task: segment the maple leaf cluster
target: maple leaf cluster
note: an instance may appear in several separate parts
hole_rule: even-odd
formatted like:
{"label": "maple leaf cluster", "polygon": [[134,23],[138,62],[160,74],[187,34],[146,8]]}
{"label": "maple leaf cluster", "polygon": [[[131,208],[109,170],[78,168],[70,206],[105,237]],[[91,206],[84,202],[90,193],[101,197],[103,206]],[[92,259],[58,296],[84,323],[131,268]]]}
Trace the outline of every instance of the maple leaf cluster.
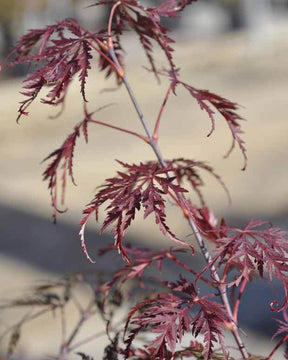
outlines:
{"label": "maple leaf cluster", "polygon": [[[210,359],[213,352],[213,346],[214,342],[222,344],[222,333],[221,329],[223,325],[228,319],[221,305],[204,297],[198,297],[198,293],[192,284],[182,277],[176,283],[170,282],[165,283],[170,292],[157,295],[151,299],[142,301],[132,308],[128,316],[126,326],[126,332],[128,326],[132,325],[129,335],[125,341],[127,358],[130,350],[131,344],[141,331],[148,331],[153,334],[157,334],[155,338],[151,340],[147,348],[152,358],[167,359],[166,355],[170,352],[174,356],[176,349],[177,342],[181,343],[183,335],[191,331],[196,338],[201,333],[204,337],[205,346],[202,352],[205,360]],[[193,313],[194,307],[198,307],[195,313]]]}
{"label": "maple leaf cluster", "polygon": [[131,165],[119,162],[128,172],[125,173],[118,171],[118,176],[113,178],[107,179],[105,184],[84,211],[85,216],[81,222],[82,227],[81,231],[82,243],[85,247],[84,232],[85,226],[90,216],[95,213],[97,221],[100,206],[108,201],[111,203],[106,207],[107,215],[101,228],[101,233],[109,226],[113,226],[111,231],[115,236],[115,245],[124,258],[129,262],[131,262],[123,246],[122,241],[127,229],[135,218],[136,212],[140,210],[141,206],[144,208],[144,219],[153,213],[156,223],[163,234],[168,236],[177,243],[184,244],[170,229],[166,223],[165,198],[168,194],[175,198],[180,194],[187,191],[179,185],[173,183],[173,178],[167,178],[167,174],[171,170],[168,168],[162,169],[157,162],[152,162]]}
{"label": "maple leaf cluster", "polygon": [[[266,360],[271,360],[273,354],[287,339],[288,316],[286,310],[288,303],[288,238],[287,233],[263,221],[250,221],[244,229],[229,227],[223,218],[219,223],[207,205],[202,191],[204,184],[201,173],[206,171],[217,180],[229,196],[228,190],[220,177],[212,167],[203,162],[181,158],[165,161],[158,148],[159,127],[164,109],[171,94],[176,95],[179,87],[183,87],[206,113],[211,121],[210,135],[215,131],[217,114],[222,116],[229,127],[232,137],[232,144],[227,157],[237,144],[243,155],[245,170],[247,163],[246,147],[242,138],[241,117],[238,113],[238,104],[207,90],[198,89],[181,80],[173,55],[173,41],[162,21],[162,17],[176,17],[187,7],[198,0],[165,0],[155,7],[146,7],[135,0],[100,0],[89,7],[108,5],[111,9],[107,28],[92,32],[84,28],[74,19],[66,19],[40,29],[32,29],[20,39],[2,64],[12,66],[23,63],[29,64],[30,72],[24,83],[24,99],[20,104],[17,121],[24,115],[28,115],[28,108],[45,88],[47,94],[40,99],[43,104],[63,107],[69,86],[74,78],[78,77],[84,114],[84,120],[77,124],[61,146],[43,160],[50,162],[43,174],[43,179],[48,183],[54,215],[65,211],[65,191],[68,176],[75,185],[73,173],[73,158],[77,141],[82,133],[88,143],[88,124],[98,124],[136,136],[151,146],[158,160],[131,164],[118,161],[123,169],[105,182],[85,209],[80,232],[82,246],[88,259],[92,262],[85,244],[85,226],[92,215],[99,221],[99,211],[104,208],[105,216],[100,233],[109,228],[114,237],[114,243],[101,251],[100,256],[115,248],[126,261],[122,267],[114,272],[110,281],[92,289],[98,298],[92,303],[106,313],[106,304],[111,297],[115,306],[122,306],[122,285],[136,280],[138,287],[148,292],[147,296],[133,306],[128,315],[123,333],[124,348],[119,345],[119,333],[115,334],[105,352],[105,358],[117,358],[118,353],[127,358],[143,360],[170,360],[188,358],[211,360],[232,359],[227,352],[223,340],[223,329],[231,331],[244,358],[248,358],[238,332],[237,312],[245,286],[257,275],[270,280],[279,279],[282,283],[284,291],[284,302],[280,306],[274,299],[269,306],[274,311],[283,311],[283,319],[275,336],[281,336],[281,340]],[[86,82],[96,56],[99,70],[107,77],[114,73],[118,86],[124,83],[146,132],[147,136],[93,119],[87,105]],[[157,117],[153,134],[149,132],[125,74],[125,54],[122,44],[122,37],[127,30],[135,32],[146,55],[151,70],[158,80],[162,76],[169,80],[169,86]],[[144,219],[152,215],[161,233],[175,242],[179,247],[155,251],[144,249],[134,249],[124,242],[125,233],[141,210]],[[167,223],[167,201],[175,203],[188,220],[207,264],[199,273],[176,256],[182,252],[194,255],[194,247],[174,234]],[[180,273],[178,282],[173,282],[156,279],[162,292],[149,292],[144,272],[156,263],[160,274],[164,261],[172,261],[195,278],[190,282]],[[152,53],[156,43],[166,57],[167,67],[160,71]],[[201,296],[197,286],[199,280],[212,287],[209,295]],[[144,347],[134,346],[142,333],[149,333],[148,342]],[[229,306],[228,288],[239,291],[235,304]],[[179,348],[185,334],[192,334],[193,339],[188,347]],[[59,300],[52,299],[38,298],[37,304]],[[206,240],[213,245],[211,256],[205,245]],[[132,301],[133,295],[126,293],[125,299]],[[83,353],[78,352],[83,359],[91,359]],[[193,341],[200,336],[204,339],[199,343]],[[215,350],[216,343],[220,346],[220,353]],[[192,190],[190,199],[186,187]],[[222,301],[221,306],[217,301],[219,297]]]}
{"label": "maple leaf cluster", "polygon": [[[32,29],[17,42],[17,44],[8,56],[6,61],[11,58],[14,58],[6,64],[12,66],[23,63],[28,63],[30,68],[33,64],[32,72],[25,81],[24,91],[21,93],[27,98],[21,102],[17,122],[22,115],[29,115],[27,110],[30,105],[38,96],[41,90],[45,88],[49,89],[48,93],[41,100],[42,103],[56,106],[64,103],[68,88],[76,74],[78,74],[83,101],[87,102],[86,94],[85,90],[88,73],[91,68],[91,61],[93,57],[91,53],[94,49],[99,55],[99,66],[100,70],[108,70],[107,77],[113,72],[109,67],[115,67],[109,57],[105,43],[107,36],[100,33],[92,33],[80,26],[76,20],[68,18],[54,25],[50,25],[41,30],[37,29]],[[121,55],[117,53],[120,61]]]}
{"label": "maple leaf cluster", "polygon": [[[164,261],[174,262],[185,270],[191,273],[196,277],[197,273],[184,264],[177,256],[187,251],[186,247],[179,247],[156,251],[128,246],[124,248],[131,258],[131,262],[115,272],[111,281],[100,286],[98,294],[104,294],[104,299],[101,306],[104,312],[108,315],[107,305],[111,300],[114,304],[114,293],[121,293],[124,284],[138,280],[132,287],[131,294],[127,296],[127,285],[125,289],[127,299],[131,302],[136,300],[137,304],[129,311],[124,330],[124,348],[120,347],[119,351],[127,358],[144,359],[175,359],[179,357],[197,355],[201,358],[210,359],[214,353],[214,345],[219,343],[225,355],[226,351],[222,339],[224,324],[230,321],[222,305],[208,298],[217,296],[217,294],[200,297],[199,293],[191,282],[181,275],[177,282],[165,281],[153,276],[154,288],[156,285],[157,293],[146,292],[151,286],[151,278],[143,275],[155,261],[160,274]],[[204,347],[198,343],[191,343],[190,347],[177,351],[177,345],[181,344],[183,336],[191,333],[196,339],[200,334],[203,338]],[[134,348],[133,344],[136,338],[142,334],[148,335],[148,344],[143,348]],[[99,252],[103,255],[117,247],[109,246]],[[202,277],[201,280],[210,283],[207,279]],[[139,298],[145,296],[143,300],[139,302]],[[139,289],[144,291],[141,296]],[[137,288],[136,293],[132,294]]]}
{"label": "maple leaf cluster", "polygon": [[[256,272],[259,276],[263,278],[267,272],[270,281],[276,278],[282,282],[284,291],[285,299],[283,305],[276,311],[280,311],[287,307],[288,287],[288,233],[264,221],[255,221],[251,220],[243,230],[232,227],[221,228],[221,236],[217,239],[216,244],[215,254],[210,263],[209,267],[216,263],[220,266],[224,264],[226,273],[234,268],[238,268],[238,273],[233,281],[229,282],[229,285],[234,285],[238,286],[243,279],[250,280],[250,276]],[[270,308],[273,310],[277,302],[273,301]]]}
{"label": "maple leaf cluster", "polygon": [[[153,213],[155,221],[163,235],[167,235],[178,244],[189,245],[177,237],[171,230],[166,222],[166,197],[180,204],[182,194],[188,192],[179,184],[184,181],[187,181],[199,196],[201,202],[204,203],[204,199],[199,187],[204,184],[201,178],[197,171],[197,168],[205,170],[217,178],[224,187],[226,189],[219,176],[215,173],[211,167],[202,162],[198,162],[181,158],[170,161],[167,161],[167,166],[163,169],[158,162],[150,162],[131,165],[118,161],[124,168],[126,172],[118,171],[117,177],[109,178],[83,212],[85,215],[81,222],[82,228],[80,232],[82,242],[86,255],[88,255],[85,244],[84,232],[88,219],[94,213],[98,222],[99,208],[105,203],[110,202],[106,209],[107,214],[101,229],[101,233],[110,226],[112,227],[111,233],[113,233],[115,238],[115,245],[126,261],[131,262],[123,246],[123,238],[128,228],[131,224],[135,217],[137,212],[143,207],[144,211],[143,217],[144,219]],[[197,210],[197,207],[191,205],[191,214]]]}

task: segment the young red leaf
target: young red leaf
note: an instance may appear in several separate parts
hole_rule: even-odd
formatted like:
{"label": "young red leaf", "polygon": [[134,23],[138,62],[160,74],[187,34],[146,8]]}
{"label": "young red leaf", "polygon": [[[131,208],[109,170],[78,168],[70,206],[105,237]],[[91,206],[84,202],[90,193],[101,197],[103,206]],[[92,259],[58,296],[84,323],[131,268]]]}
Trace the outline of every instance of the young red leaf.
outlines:
{"label": "young red leaf", "polygon": [[[227,318],[221,305],[204,298],[199,298],[195,288],[185,279],[181,277],[179,281],[175,283],[171,282],[165,282],[170,292],[164,294],[160,294],[151,299],[143,301],[132,308],[128,316],[125,328],[125,334],[131,325],[132,327],[129,334],[125,341],[126,345],[126,359],[129,353],[131,345],[140,332],[146,331],[157,334],[147,347],[152,357],[161,360],[165,360],[165,354],[170,352],[175,355],[177,342],[181,344],[183,335],[191,330],[193,335],[196,337],[201,333],[204,337],[204,341],[205,345],[202,354],[205,360],[211,359],[215,342],[222,344],[222,333],[221,329]],[[197,304],[199,309],[194,316],[192,311]]]}
{"label": "young red leaf", "polygon": [[[161,11],[159,7],[159,14],[152,8],[147,8],[136,1],[128,0],[123,0],[119,6],[115,8],[112,27],[113,37],[118,37],[127,29],[131,29],[138,35],[140,43],[144,50],[149,63],[154,74],[158,79],[158,72],[153,57],[153,42],[155,41],[163,51],[171,69],[175,69],[172,54],[173,50],[171,45],[174,41],[167,35],[168,31],[161,23],[159,15]],[[105,1],[105,0],[96,3],[90,6],[95,6],[107,4],[115,5],[115,1]],[[182,8],[192,1],[189,1],[182,2]],[[181,6],[177,5],[177,11],[181,11]],[[119,37],[117,43],[120,44]]]}
{"label": "young red leaf", "polygon": [[46,157],[43,161],[53,159],[43,174],[43,181],[47,180],[52,202],[52,206],[54,207],[55,211],[53,216],[56,217],[56,213],[65,211],[67,210],[59,210],[57,198],[57,191],[58,185],[59,171],[62,171],[61,180],[61,204],[63,205],[65,201],[66,178],[68,174],[75,185],[73,174],[73,157],[76,141],[79,136],[81,131],[83,132],[86,142],[88,142],[87,127],[87,120],[85,119],[75,127],[73,132],[69,135],[60,148],[59,148]]}
{"label": "young red leaf", "polygon": [[144,210],[144,219],[151,214],[154,214],[156,224],[158,225],[161,232],[165,235],[167,234],[173,241],[183,245],[187,245],[185,242],[177,238],[172,232],[166,223],[165,201],[165,197],[173,195],[175,197],[187,190],[179,186],[174,184],[171,178],[167,178],[168,173],[174,169],[168,168],[162,169],[157,162],[151,162],[131,165],[118,162],[125,168],[127,172],[118,172],[118,176],[108,179],[101,189],[83,212],[85,215],[80,224],[84,227],[92,213],[95,213],[97,221],[99,208],[105,203],[110,202],[106,209],[106,217],[101,228],[101,233],[108,227],[112,227],[111,231],[114,235],[115,245],[126,261],[131,262],[123,245],[123,239],[127,229],[135,217],[137,211],[143,206]]}
{"label": "young red leaf", "polygon": [[238,285],[243,278],[249,280],[250,273],[256,271],[262,277],[264,277],[264,271],[266,271],[270,280],[277,278],[282,282],[285,295],[285,299],[283,305],[279,308],[275,309],[275,301],[271,303],[271,309],[279,311],[283,310],[287,306],[288,286],[288,277],[287,273],[288,269],[288,234],[280,229],[272,226],[268,223],[263,221],[250,221],[247,226],[243,230],[231,227],[227,227],[221,230],[227,235],[217,239],[217,247],[215,251],[216,255],[212,259],[210,266],[216,262],[220,264],[225,264],[226,270],[235,266],[240,270],[235,280],[230,283],[230,286],[234,284]]}
{"label": "young red leaf", "polygon": [[46,104],[55,105],[61,104],[64,102],[68,87],[76,74],[79,74],[80,89],[84,102],[87,101],[85,92],[86,80],[89,71],[91,67],[90,63],[92,58],[92,48],[98,53],[102,62],[100,69],[105,70],[108,66],[107,61],[111,67],[109,71],[116,70],[116,66],[113,67],[113,62],[109,58],[107,51],[107,47],[104,43],[107,37],[102,34],[92,33],[82,27],[73,19],[66,19],[56,24],[49,26],[41,30],[31,30],[19,40],[15,47],[7,58],[15,57],[12,61],[8,62],[8,66],[13,66],[22,63],[35,64],[35,68],[25,81],[24,91],[21,93],[27,98],[21,102],[17,122],[22,115],[28,115],[27,109],[45,86],[51,88],[46,95],[41,101]]}
{"label": "young red leaf", "polygon": [[243,171],[246,167],[247,163],[246,147],[245,149],[244,140],[240,137],[243,133],[239,123],[240,120],[243,120],[241,116],[237,114],[238,106],[237,104],[231,101],[213,93],[207,90],[200,90],[179,80],[176,71],[170,71],[169,73],[174,94],[176,94],[176,88],[178,85],[183,86],[198,103],[201,109],[205,111],[208,115],[211,121],[212,126],[211,130],[207,136],[210,136],[213,132],[215,128],[215,114],[214,109],[223,116],[227,123],[231,132],[233,139],[231,147],[225,156],[225,157],[229,156],[231,152],[234,148],[236,143],[237,143],[243,155],[244,159],[244,165],[242,169]]}
{"label": "young red leaf", "polygon": [[196,161],[182,158],[178,158],[168,162],[168,166],[172,166],[176,177],[181,185],[185,180],[190,184],[192,189],[196,192],[199,198],[202,207],[206,206],[205,200],[203,195],[201,191],[201,187],[204,186],[204,182],[198,172],[198,168],[206,171],[216,179],[223,188],[227,195],[230,201],[229,192],[225,184],[222,180],[220,176],[216,173],[212,167],[200,161]]}
{"label": "young red leaf", "polygon": [[198,1],[196,0],[179,0],[181,1],[173,0],[165,0],[160,3],[157,7],[149,9],[149,10],[152,14],[157,15],[168,17],[177,17],[179,12],[184,10],[184,8],[188,5],[192,4],[192,3]]}

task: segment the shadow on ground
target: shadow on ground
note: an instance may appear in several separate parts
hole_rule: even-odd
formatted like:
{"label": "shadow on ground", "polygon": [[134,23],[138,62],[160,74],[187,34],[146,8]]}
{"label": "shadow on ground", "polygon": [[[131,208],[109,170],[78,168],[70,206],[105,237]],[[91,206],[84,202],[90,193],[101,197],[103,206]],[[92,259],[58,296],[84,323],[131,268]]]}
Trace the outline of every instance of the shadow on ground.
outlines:
{"label": "shadow on ground", "polygon": [[[0,249],[1,255],[16,259],[31,265],[36,268],[49,272],[60,274],[76,271],[97,269],[102,268],[110,269],[121,259],[115,260],[115,254],[107,255],[97,261],[96,265],[90,264],[86,259],[82,251],[78,235],[79,229],[78,225],[71,225],[60,223],[55,226],[50,219],[46,219],[17,210],[4,205],[0,205]],[[260,280],[256,280],[249,285],[243,299],[244,306],[240,309],[240,322],[244,329],[254,330],[264,335],[272,336],[276,329],[277,325],[273,318],[279,317],[277,313],[272,313],[269,309],[269,304],[275,297],[278,298],[282,296],[281,284],[277,282],[273,283],[273,287]],[[97,233],[87,230],[88,247],[91,249],[91,256],[96,257],[98,249],[109,242],[113,242],[112,238],[106,235],[102,236],[100,242]],[[163,267],[163,272],[166,278],[175,280],[178,275],[177,265]],[[288,228],[284,217],[278,217],[270,220],[276,225]],[[234,218],[229,223],[240,226],[248,222],[242,218]],[[200,268],[202,261],[199,256],[193,259],[195,266]],[[138,242],[137,245],[145,245]]]}

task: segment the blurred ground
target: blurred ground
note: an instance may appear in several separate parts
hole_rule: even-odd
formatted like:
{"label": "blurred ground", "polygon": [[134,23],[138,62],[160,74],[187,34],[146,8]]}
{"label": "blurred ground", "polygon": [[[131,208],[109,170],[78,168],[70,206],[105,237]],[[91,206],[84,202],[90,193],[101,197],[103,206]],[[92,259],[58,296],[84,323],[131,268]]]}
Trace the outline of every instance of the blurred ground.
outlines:
{"label": "blurred ground", "polygon": [[[288,177],[287,156],[288,125],[287,118],[288,72],[287,64],[288,50],[287,29],[283,28],[274,41],[264,41],[258,46],[243,34],[229,35],[217,39],[176,44],[177,63],[181,68],[182,79],[196,87],[208,89],[241,104],[241,113],[247,121],[243,122],[244,136],[248,151],[248,168],[244,173],[240,170],[243,163],[240,153],[237,148],[227,160],[222,159],[230,145],[229,133],[223,120],[219,116],[214,135],[206,137],[210,129],[209,120],[190,97],[182,91],[167,105],[160,131],[160,146],[166,158],[186,157],[209,162],[222,177],[230,191],[233,201],[230,206],[222,190],[214,180],[206,177],[207,188],[205,192],[208,203],[219,217],[228,216],[234,224],[247,222],[249,218],[274,219],[276,223],[287,228],[286,217],[288,212],[287,197],[288,193],[287,182]],[[39,162],[61,144],[76,123],[83,118],[78,83],[71,88],[64,114],[60,119],[48,119],[57,111],[36,103],[31,108],[31,117],[21,119],[20,125],[16,125],[17,102],[23,98],[18,93],[21,87],[20,80],[3,80],[0,84],[1,101],[0,164],[1,169],[0,186],[1,218],[6,230],[2,231],[0,248],[4,254],[1,269],[0,286],[8,294],[34,281],[40,272],[41,277],[60,271],[68,271],[78,268],[78,257],[73,258],[66,237],[65,242],[67,247],[62,249],[67,268],[58,268],[53,262],[58,252],[58,247],[48,249],[52,264],[48,266],[37,260],[36,243],[39,249],[56,235],[57,228],[49,229],[48,223],[51,214],[47,185],[41,182],[41,174],[46,167]],[[120,168],[113,159],[120,159],[127,162],[137,162],[154,159],[152,152],[138,140],[102,127],[90,127],[88,146],[81,139],[75,153],[75,177],[78,187],[68,187],[67,202],[70,212],[59,218],[60,226],[70,227],[80,221],[82,208],[92,199],[96,187]],[[102,88],[114,88],[114,81],[104,82],[102,76],[95,72],[90,77],[87,91],[91,110],[112,102],[116,104],[96,114],[98,119],[135,130],[142,131],[124,90],[100,92]],[[165,80],[161,87],[155,83],[153,77],[140,67],[145,61],[144,56],[139,59],[133,58],[128,61],[127,72],[146,117],[152,126],[165,93]],[[163,239],[152,221],[136,221],[129,234],[130,239],[136,239],[155,246],[161,246]],[[173,230],[181,237],[188,235],[191,231],[171,205],[169,220]],[[128,38],[125,45],[127,52],[141,54],[133,39]],[[7,250],[9,226],[17,252]],[[69,239],[82,253],[77,237],[78,229],[74,227],[76,234]],[[39,216],[43,217],[44,228],[37,227]],[[29,239],[25,238],[25,224],[30,224],[27,232]],[[31,228],[35,244],[29,243]],[[265,345],[261,342],[260,348],[272,346],[268,340]],[[23,221],[23,213],[31,218]],[[21,259],[21,263],[15,263],[15,258]],[[25,351],[29,353],[29,340]],[[13,209],[18,209],[18,217]],[[93,232],[88,232],[91,240]],[[71,266],[72,261],[77,267]]]}

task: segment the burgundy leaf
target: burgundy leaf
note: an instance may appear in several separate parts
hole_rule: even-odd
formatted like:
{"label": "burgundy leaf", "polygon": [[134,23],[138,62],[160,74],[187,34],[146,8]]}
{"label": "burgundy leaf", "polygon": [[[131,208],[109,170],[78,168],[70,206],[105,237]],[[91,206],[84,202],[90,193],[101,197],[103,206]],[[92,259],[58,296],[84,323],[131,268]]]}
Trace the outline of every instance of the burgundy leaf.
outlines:
{"label": "burgundy leaf", "polygon": [[[35,68],[25,81],[24,90],[22,94],[27,98],[21,102],[17,122],[22,115],[28,115],[27,109],[43,88],[48,86],[50,90],[41,101],[46,104],[57,105],[64,102],[68,87],[76,74],[79,74],[80,88],[84,102],[87,101],[85,92],[86,80],[88,72],[91,67],[90,63],[92,58],[92,47],[99,55],[100,59],[109,63],[111,67],[113,63],[107,54],[107,47],[104,43],[108,37],[101,34],[90,33],[88,30],[83,29],[74,19],[67,19],[42,29],[31,30],[19,40],[15,47],[8,56],[9,59],[14,57],[14,59],[8,62],[8,66],[13,66],[22,63],[35,64]],[[102,64],[101,69],[105,69],[109,66]]]}
{"label": "burgundy leaf", "polygon": [[[114,37],[122,35],[123,31],[130,28],[139,36],[139,40],[144,50],[152,70],[158,79],[158,72],[152,54],[153,50],[153,46],[152,42],[156,42],[162,49],[167,59],[171,69],[175,69],[172,54],[173,50],[171,45],[174,41],[167,35],[168,30],[161,24],[159,14],[151,8],[147,8],[143,6],[137,1],[123,0],[120,5],[115,9],[112,27]],[[100,4],[115,4],[114,1],[101,1],[92,5],[92,6],[96,6]],[[187,1],[187,5],[189,3],[192,1]],[[160,8],[158,12],[162,12]],[[119,46],[120,41],[117,41]]]}
{"label": "burgundy leaf", "polygon": [[[168,168],[162,169],[157,162],[151,162],[131,165],[118,162],[125,168],[127,172],[118,172],[118,176],[108,179],[83,212],[85,215],[80,224],[84,227],[90,216],[95,213],[97,221],[99,208],[105,203],[109,203],[106,209],[106,217],[101,228],[101,233],[108,227],[112,227],[111,231],[114,235],[115,245],[126,261],[131,262],[123,245],[123,239],[127,229],[135,217],[137,211],[143,206],[144,210],[144,218],[154,213],[155,221],[162,233],[169,236],[172,240],[183,245],[187,245],[185,242],[177,238],[172,232],[166,223],[165,197],[173,195],[176,199],[178,195],[186,191],[181,186],[173,184],[173,179],[168,177],[168,172],[174,169]],[[84,229],[82,233],[84,237]]]}
{"label": "burgundy leaf", "polygon": [[210,359],[212,355],[214,347],[214,343],[219,343],[225,353],[222,337],[222,329],[223,325],[228,319],[223,309],[222,305],[203,298],[200,298],[198,302],[200,306],[200,310],[196,316],[192,321],[192,332],[196,337],[200,334],[204,335],[204,342],[205,344],[203,352],[204,358],[206,360]]}
{"label": "burgundy leaf", "polygon": [[172,167],[177,179],[178,179],[181,185],[184,181],[188,181],[192,188],[197,194],[201,203],[202,208],[206,205],[204,198],[200,188],[204,186],[204,182],[198,172],[198,168],[206,171],[214,177],[219,183],[222,186],[228,197],[230,201],[229,191],[219,175],[215,173],[214,169],[210,166],[201,161],[197,161],[181,158],[172,160],[167,165]]}
{"label": "burgundy leaf", "polygon": [[280,335],[287,335],[288,333],[288,315],[287,310],[285,310],[282,312],[283,316],[283,320],[279,320],[279,319],[276,320],[280,325],[277,331],[276,332],[273,336],[273,338]]}
{"label": "burgundy leaf", "polygon": [[177,12],[183,11],[186,6],[192,4],[192,3],[198,1],[196,0],[178,0],[180,1],[174,0],[165,0],[160,3],[157,7],[149,9],[151,13],[163,16],[170,17],[175,17],[179,16]]}
{"label": "burgundy leaf", "polygon": [[[177,283],[167,282],[166,284],[170,291],[164,294],[160,294],[153,298],[141,302],[132,308],[128,316],[125,328],[125,334],[131,326],[131,328],[125,341],[126,345],[126,358],[128,358],[132,342],[142,332],[148,331],[156,335],[146,348],[153,357],[162,360],[166,359],[165,354],[170,352],[175,355],[177,343],[181,343],[183,335],[191,330],[193,335],[196,337],[200,334],[204,335],[204,341],[205,345],[202,352],[205,360],[211,359],[215,342],[222,344],[222,333],[221,329],[227,318],[221,305],[204,298],[199,298],[195,288],[185,278],[181,278]],[[194,316],[192,311],[197,304],[200,308]]]}
{"label": "burgundy leaf", "polygon": [[246,167],[247,163],[247,159],[246,150],[243,139],[240,137],[243,133],[239,123],[240,120],[244,120],[236,112],[238,109],[238,105],[231,101],[213,93],[207,90],[200,90],[183,82],[179,80],[176,73],[170,71],[171,84],[173,87],[173,91],[176,95],[176,88],[178,84],[184,87],[198,103],[201,109],[205,111],[208,115],[211,121],[212,125],[211,130],[208,135],[209,136],[212,134],[215,128],[215,110],[224,117],[230,129],[233,139],[231,147],[225,157],[229,156],[231,152],[234,148],[236,143],[237,143],[243,155],[244,159],[244,165],[242,169],[243,171]]}
{"label": "burgundy leaf", "polygon": [[[142,277],[143,273],[153,262],[157,262],[158,268],[162,263],[165,259],[170,259],[176,253],[183,252],[185,248],[172,248],[169,250],[165,249],[157,251],[150,251],[152,250],[137,248],[139,249],[134,249],[130,247],[125,247],[125,253],[129,255],[130,260],[131,258],[131,264],[126,265],[114,273],[112,280],[107,283],[105,289],[107,295],[111,290],[113,286],[120,286],[130,280],[136,278],[140,287],[144,288],[145,286]],[[114,250],[117,246],[110,246],[107,248],[101,250],[101,255],[104,255],[108,251]]]}
{"label": "burgundy leaf", "polygon": [[54,215],[53,215],[55,219],[57,212],[63,212],[63,210],[59,210],[57,198],[57,191],[58,185],[59,171],[63,172],[62,173],[61,178],[61,204],[63,205],[65,202],[66,178],[68,174],[75,185],[73,174],[73,158],[76,141],[79,136],[81,131],[83,132],[86,142],[88,141],[87,132],[87,120],[85,119],[75,127],[73,132],[69,135],[60,148],[59,148],[46,157],[43,161],[53,159],[43,174],[43,181],[48,180],[48,186],[51,195],[52,205],[55,210]]}
{"label": "burgundy leaf", "polygon": [[287,306],[288,286],[288,278],[287,274],[288,268],[288,234],[280,229],[272,226],[268,223],[263,221],[250,221],[244,230],[226,227],[223,231],[227,236],[221,237],[217,240],[217,247],[215,251],[216,255],[214,256],[210,265],[215,263],[216,261],[220,264],[225,263],[226,268],[237,266],[241,270],[235,280],[229,283],[238,285],[243,278],[249,280],[250,273],[256,271],[262,278],[265,275],[264,270],[266,271],[270,280],[277,278],[282,282],[285,295],[285,299],[283,304],[280,308],[275,309],[276,302],[270,303],[273,310],[281,311]]}

